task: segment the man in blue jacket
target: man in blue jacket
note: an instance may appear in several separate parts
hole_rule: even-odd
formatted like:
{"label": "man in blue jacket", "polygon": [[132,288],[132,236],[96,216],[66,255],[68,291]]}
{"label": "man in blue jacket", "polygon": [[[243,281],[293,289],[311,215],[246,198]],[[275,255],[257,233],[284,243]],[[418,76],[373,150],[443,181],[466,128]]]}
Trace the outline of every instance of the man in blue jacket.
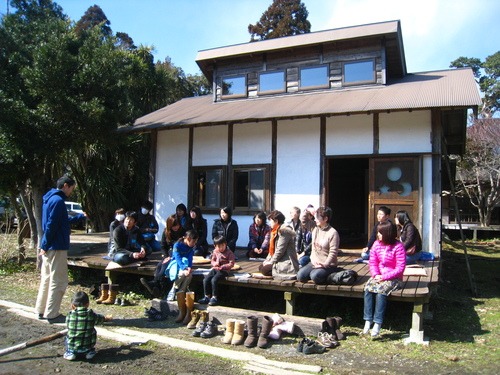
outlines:
{"label": "man in blue jacket", "polygon": [[64,317],[60,313],[60,306],[68,284],[67,252],[70,244],[70,221],[81,219],[78,215],[69,219],[65,203],[65,199],[71,195],[76,185],[75,181],[66,175],[57,180],[57,188],[53,188],[45,194],[43,198],[42,217],[42,227],[44,233],[38,249],[42,260],[41,271],[41,277],[37,300],[35,309],[40,319],[47,318],[50,322],[63,321]]}

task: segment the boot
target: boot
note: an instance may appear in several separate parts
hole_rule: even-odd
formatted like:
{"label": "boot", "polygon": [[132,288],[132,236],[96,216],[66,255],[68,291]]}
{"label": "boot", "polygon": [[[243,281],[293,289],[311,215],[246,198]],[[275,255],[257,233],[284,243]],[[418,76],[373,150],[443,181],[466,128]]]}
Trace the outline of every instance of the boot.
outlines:
{"label": "boot", "polygon": [[212,321],[207,323],[203,332],[201,332],[200,337],[205,338],[211,338],[217,335],[218,334],[218,330],[217,325],[215,322],[213,318],[212,317]]}
{"label": "boot", "polygon": [[180,323],[184,321],[183,320],[186,314],[186,293],[184,292],[177,292],[176,295],[179,312],[178,316],[175,321],[176,323]]}
{"label": "boot", "polygon": [[200,317],[196,328],[192,335],[194,337],[200,337],[202,332],[204,332],[204,331],[209,320],[209,313],[206,311],[200,311]]}
{"label": "boot", "polygon": [[341,317],[335,316],[333,318],[336,323],[335,332],[336,335],[338,340],[343,340],[345,339],[345,335],[340,331],[341,323],[342,325],[342,319]]}
{"label": "boot", "polygon": [[226,327],[225,334],[222,340],[223,343],[226,344],[231,344],[235,328],[235,324],[236,320],[234,319],[227,319],[226,322]]}
{"label": "boot", "polygon": [[245,321],[243,320],[236,320],[234,323],[234,333],[232,336],[231,345],[239,345],[243,344],[244,340],[244,329]]}
{"label": "boot", "polygon": [[102,304],[110,305],[115,303],[116,298],[119,291],[119,285],[117,284],[109,284],[109,294],[107,299],[103,301],[102,300]]}
{"label": "boot", "polygon": [[101,304],[102,302],[108,298],[109,294],[109,284],[101,284],[101,287],[100,296],[96,301],[97,304]]}
{"label": "boot", "polygon": [[195,329],[198,322],[201,316],[200,311],[198,310],[193,310],[191,313],[191,318],[187,325],[187,328],[190,329]]}
{"label": "boot", "polygon": [[247,319],[247,328],[248,334],[246,339],[244,342],[244,346],[248,348],[251,348],[256,346],[257,345],[258,335],[258,318],[255,316],[248,316]]}
{"label": "boot", "polygon": [[191,318],[191,313],[194,309],[195,293],[193,292],[186,292],[186,298],[185,296],[186,306],[186,313],[182,323],[186,325],[190,322]]}
{"label": "boot", "polygon": [[270,343],[269,342],[268,337],[270,333],[273,326],[273,320],[268,316],[264,316],[263,318],[261,332],[258,339],[257,346],[260,348],[264,349],[268,348]]}

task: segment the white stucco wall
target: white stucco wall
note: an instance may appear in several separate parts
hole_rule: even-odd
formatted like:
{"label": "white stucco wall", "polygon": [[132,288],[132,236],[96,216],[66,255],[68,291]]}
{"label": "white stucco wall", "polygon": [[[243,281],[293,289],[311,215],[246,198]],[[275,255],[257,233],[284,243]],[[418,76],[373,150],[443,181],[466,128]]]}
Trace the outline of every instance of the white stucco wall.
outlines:
{"label": "white stucco wall", "polygon": [[380,154],[424,152],[431,152],[432,148],[431,141],[431,111],[414,111],[412,112],[401,112],[381,113],[379,116],[379,152]]}
{"label": "white stucco wall", "polygon": [[235,124],[233,127],[233,165],[259,164],[269,164],[272,160],[272,122],[260,122],[258,123],[253,123]]}
{"label": "white stucco wall", "polygon": [[192,160],[193,166],[227,165],[228,159],[228,126],[211,126],[209,127],[200,127],[194,129],[193,140],[193,151]]}
{"label": "white stucco wall", "polygon": [[342,116],[326,118],[326,154],[330,156],[339,155],[354,155],[371,154],[373,151],[373,115],[353,115],[349,116]]}

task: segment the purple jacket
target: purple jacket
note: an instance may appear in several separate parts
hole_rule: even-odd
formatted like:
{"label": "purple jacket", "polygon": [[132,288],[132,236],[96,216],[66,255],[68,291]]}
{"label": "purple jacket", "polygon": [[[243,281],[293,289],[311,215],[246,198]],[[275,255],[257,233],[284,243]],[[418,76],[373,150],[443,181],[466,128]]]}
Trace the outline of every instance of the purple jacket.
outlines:
{"label": "purple jacket", "polygon": [[386,245],[377,240],[373,245],[370,252],[369,266],[371,275],[373,277],[381,275],[383,280],[402,279],[403,274],[406,264],[406,253],[403,245],[400,241],[396,241],[393,245]]}

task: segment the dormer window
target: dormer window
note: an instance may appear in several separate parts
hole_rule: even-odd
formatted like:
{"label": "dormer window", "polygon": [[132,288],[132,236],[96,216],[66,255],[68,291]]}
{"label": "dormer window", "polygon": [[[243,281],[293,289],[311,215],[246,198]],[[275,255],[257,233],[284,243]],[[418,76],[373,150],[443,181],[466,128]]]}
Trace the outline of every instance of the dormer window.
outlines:
{"label": "dormer window", "polygon": [[285,90],[285,71],[272,71],[270,72],[261,72],[259,75],[259,87],[258,94],[270,94],[284,92]]}
{"label": "dormer window", "polygon": [[375,66],[374,61],[375,60],[371,59],[367,60],[352,62],[345,62],[343,68],[343,85],[357,85],[362,84],[375,83]]}
{"label": "dormer window", "polygon": [[328,65],[320,65],[322,66],[304,67],[300,68],[300,89],[305,90],[303,89],[329,88]]}
{"label": "dormer window", "polygon": [[233,76],[223,77],[222,82],[222,97],[247,97],[247,84],[245,74],[240,76]]}

